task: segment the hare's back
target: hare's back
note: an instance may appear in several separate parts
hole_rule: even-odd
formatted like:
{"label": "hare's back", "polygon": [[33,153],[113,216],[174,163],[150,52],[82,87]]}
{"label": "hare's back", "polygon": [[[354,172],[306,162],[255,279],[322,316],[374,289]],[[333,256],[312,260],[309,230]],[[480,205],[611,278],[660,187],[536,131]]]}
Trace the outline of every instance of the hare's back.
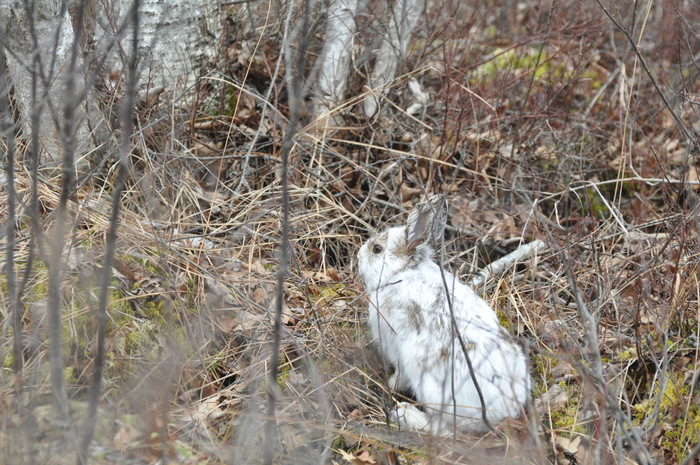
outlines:
{"label": "hare's back", "polygon": [[469,287],[462,283],[450,272],[443,270],[434,262],[422,262],[418,267],[408,269],[396,276],[396,280],[392,288],[387,289],[395,296],[395,300],[403,301],[406,306],[417,307],[421,308],[426,317],[434,317],[451,318],[452,311],[460,329],[464,330],[473,325],[480,325],[491,330],[499,328],[497,315],[490,306]]}

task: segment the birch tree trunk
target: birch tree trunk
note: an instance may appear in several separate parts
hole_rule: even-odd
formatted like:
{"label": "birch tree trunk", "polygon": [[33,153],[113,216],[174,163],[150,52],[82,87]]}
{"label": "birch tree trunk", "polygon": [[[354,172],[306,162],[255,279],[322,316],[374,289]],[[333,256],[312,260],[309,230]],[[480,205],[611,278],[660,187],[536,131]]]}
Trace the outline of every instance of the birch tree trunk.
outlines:
{"label": "birch tree trunk", "polygon": [[[341,127],[343,122],[341,112],[350,66],[350,59],[353,37],[356,33],[355,17],[359,8],[366,6],[366,2],[355,0],[332,0],[329,6],[325,43],[320,59],[319,76],[316,87],[316,114],[319,128]],[[379,107],[380,98],[387,90],[407,49],[410,38],[422,11],[422,4],[417,0],[397,0],[388,5],[391,13],[384,30],[381,45],[376,52],[376,61],[371,76],[365,89],[368,95],[363,105],[364,113],[370,117],[375,115]],[[414,103],[410,108],[413,113],[424,105],[427,98],[415,81],[411,87],[414,97]]]}
{"label": "birch tree trunk", "polygon": [[[73,128],[65,128],[63,113],[68,64],[75,34],[66,2],[59,0],[0,0],[0,19],[5,29],[5,40],[9,79],[21,119],[20,125],[27,138],[33,130],[38,130],[42,149],[40,161],[42,167],[58,166],[64,153],[60,135],[62,130],[72,132],[76,145],[76,166],[79,170],[87,164],[86,155],[96,142],[104,142],[113,128],[108,128],[93,91],[85,87],[94,84],[94,77],[89,77],[84,61],[80,56],[76,64],[75,89],[83,98]],[[143,0],[141,10],[141,24],[139,34],[139,70],[142,76],[141,87],[165,86],[167,90],[181,92],[194,81],[196,67],[205,57],[213,55],[214,47],[218,46],[221,27],[220,6],[216,0]],[[94,20],[94,30],[90,32],[94,51],[88,56],[92,63],[104,63],[103,69],[92,69],[88,71],[101,75],[108,89],[113,85],[109,78],[110,71],[122,72],[127,61],[126,50],[131,50],[129,29],[123,27],[131,2],[127,0],[115,0],[111,2],[97,2]],[[39,113],[38,118],[32,119],[34,111]],[[32,127],[32,121],[38,122],[38,128]]]}
{"label": "birch tree trunk", "polygon": [[342,119],[337,108],[342,102],[346,88],[349,69],[352,40],[356,30],[355,18],[358,6],[358,0],[334,0],[329,4],[329,9],[325,41],[322,54],[318,83],[318,99],[316,111],[319,122],[319,126],[324,127],[342,125]]}
{"label": "birch tree trunk", "polygon": [[[59,165],[62,157],[60,133],[65,124],[63,113],[64,107],[62,100],[65,92],[67,79],[75,79],[76,88],[80,92],[84,87],[83,63],[81,58],[76,64],[76,72],[74,76],[67,75],[74,36],[74,31],[68,11],[61,0],[36,0],[33,4],[33,11],[26,10],[32,4],[21,0],[6,0],[0,3],[0,18],[5,30],[6,55],[10,84],[14,90],[14,97],[22,118],[22,129],[28,135],[30,131],[38,130],[42,148],[41,165]],[[81,105],[75,120],[75,126],[72,130],[75,136],[77,154],[84,153],[90,142],[85,107]],[[39,112],[39,118],[34,121],[39,123],[39,128],[31,128],[33,111]]]}
{"label": "birch tree trunk", "polygon": [[422,6],[417,0],[396,0],[392,7],[392,14],[380,48],[377,53],[375,65],[366,90],[370,92],[370,96],[365,100],[364,107],[365,114],[370,117],[375,115],[379,107],[380,96],[386,92],[387,86],[395,77],[398,64],[406,52],[411,35],[418,21]]}
{"label": "birch tree trunk", "polygon": [[[184,87],[193,83],[198,65],[208,57],[213,55],[219,45],[220,33],[222,27],[220,2],[213,0],[143,0],[140,15],[139,48],[139,69],[141,73],[141,87],[163,86],[171,91],[176,87],[182,91]],[[103,50],[108,49],[111,43],[118,42],[122,44],[120,48],[111,51],[106,64],[107,68],[120,71],[126,62],[126,56],[120,51],[130,49],[128,30],[124,31],[121,38],[118,33],[131,4],[130,0],[113,0],[109,11],[102,10],[98,12],[95,35],[98,49]]]}

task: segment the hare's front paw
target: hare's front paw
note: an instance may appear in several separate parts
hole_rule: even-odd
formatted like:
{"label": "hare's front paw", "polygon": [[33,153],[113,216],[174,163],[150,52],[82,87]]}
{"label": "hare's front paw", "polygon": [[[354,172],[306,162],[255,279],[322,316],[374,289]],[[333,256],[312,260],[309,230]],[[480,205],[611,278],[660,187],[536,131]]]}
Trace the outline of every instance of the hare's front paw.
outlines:
{"label": "hare's front paw", "polygon": [[388,381],[388,385],[390,389],[395,390],[397,389],[398,372],[394,372],[390,377]]}
{"label": "hare's front paw", "polygon": [[390,389],[396,392],[400,392],[408,390],[410,387],[410,385],[405,378],[398,375],[398,371],[396,371],[390,377],[388,381],[388,385]]}

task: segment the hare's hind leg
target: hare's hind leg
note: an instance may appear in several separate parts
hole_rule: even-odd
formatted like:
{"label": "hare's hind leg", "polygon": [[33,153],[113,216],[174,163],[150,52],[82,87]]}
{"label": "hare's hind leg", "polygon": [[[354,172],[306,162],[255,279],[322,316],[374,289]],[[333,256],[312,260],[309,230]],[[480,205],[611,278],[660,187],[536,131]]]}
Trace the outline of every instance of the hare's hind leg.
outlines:
{"label": "hare's hind leg", "polygon": [[391,413],[391,420],[399,425],[400,428],[412,431],[429,431],[430,417],[416,407],[406,402],[399,402],[394,408]]}
{"label": "hare's hind leg", "polygon": [[433,416],[429,415],[410,404],[405,402],[402,402],[397,404],[391,413],[391,420],[399,425],[403,429],[410,431],[423,432],[429,432],[438,436],[444,436],[451,435],[452,431],[448,422],[446,422],[443,415],[437,415]]}

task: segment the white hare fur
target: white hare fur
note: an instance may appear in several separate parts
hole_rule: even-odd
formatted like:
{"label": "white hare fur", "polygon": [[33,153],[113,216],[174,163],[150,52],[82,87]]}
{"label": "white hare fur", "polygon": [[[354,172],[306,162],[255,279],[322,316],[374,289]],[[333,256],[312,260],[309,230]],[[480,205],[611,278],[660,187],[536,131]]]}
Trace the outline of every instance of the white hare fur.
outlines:
{"label": "white hare fur", "polygon": [[444,279],[440,268],[433,260],[434,251],[432,245],[442,234],[446,205],[444,201],[434,199],[417,206],[410,214],[405,226],[390,228],[373,237],[362,246],[358,255],[358,267],[365,284],[365,291],[370,300],[369,321],[374,339],[384,357],[395,367],[395,373],[390,379],[390,389],[409,389],[425,411],[402,402],[393,413],[393,420],[408,430],[426,430],[438,435],[450,435],[455,428],[468,432],[484,432],[489,430],[482,419],[482,405],[460,342],[454,330],[450,310],[451,301],[457,329],[464,343],[483,397],[488,421],[493,425],[508,417],[520,416],[529,394],[530,384],[526,360],[521,350],[500,325],[493,309],[470,288],[444,269]]}

